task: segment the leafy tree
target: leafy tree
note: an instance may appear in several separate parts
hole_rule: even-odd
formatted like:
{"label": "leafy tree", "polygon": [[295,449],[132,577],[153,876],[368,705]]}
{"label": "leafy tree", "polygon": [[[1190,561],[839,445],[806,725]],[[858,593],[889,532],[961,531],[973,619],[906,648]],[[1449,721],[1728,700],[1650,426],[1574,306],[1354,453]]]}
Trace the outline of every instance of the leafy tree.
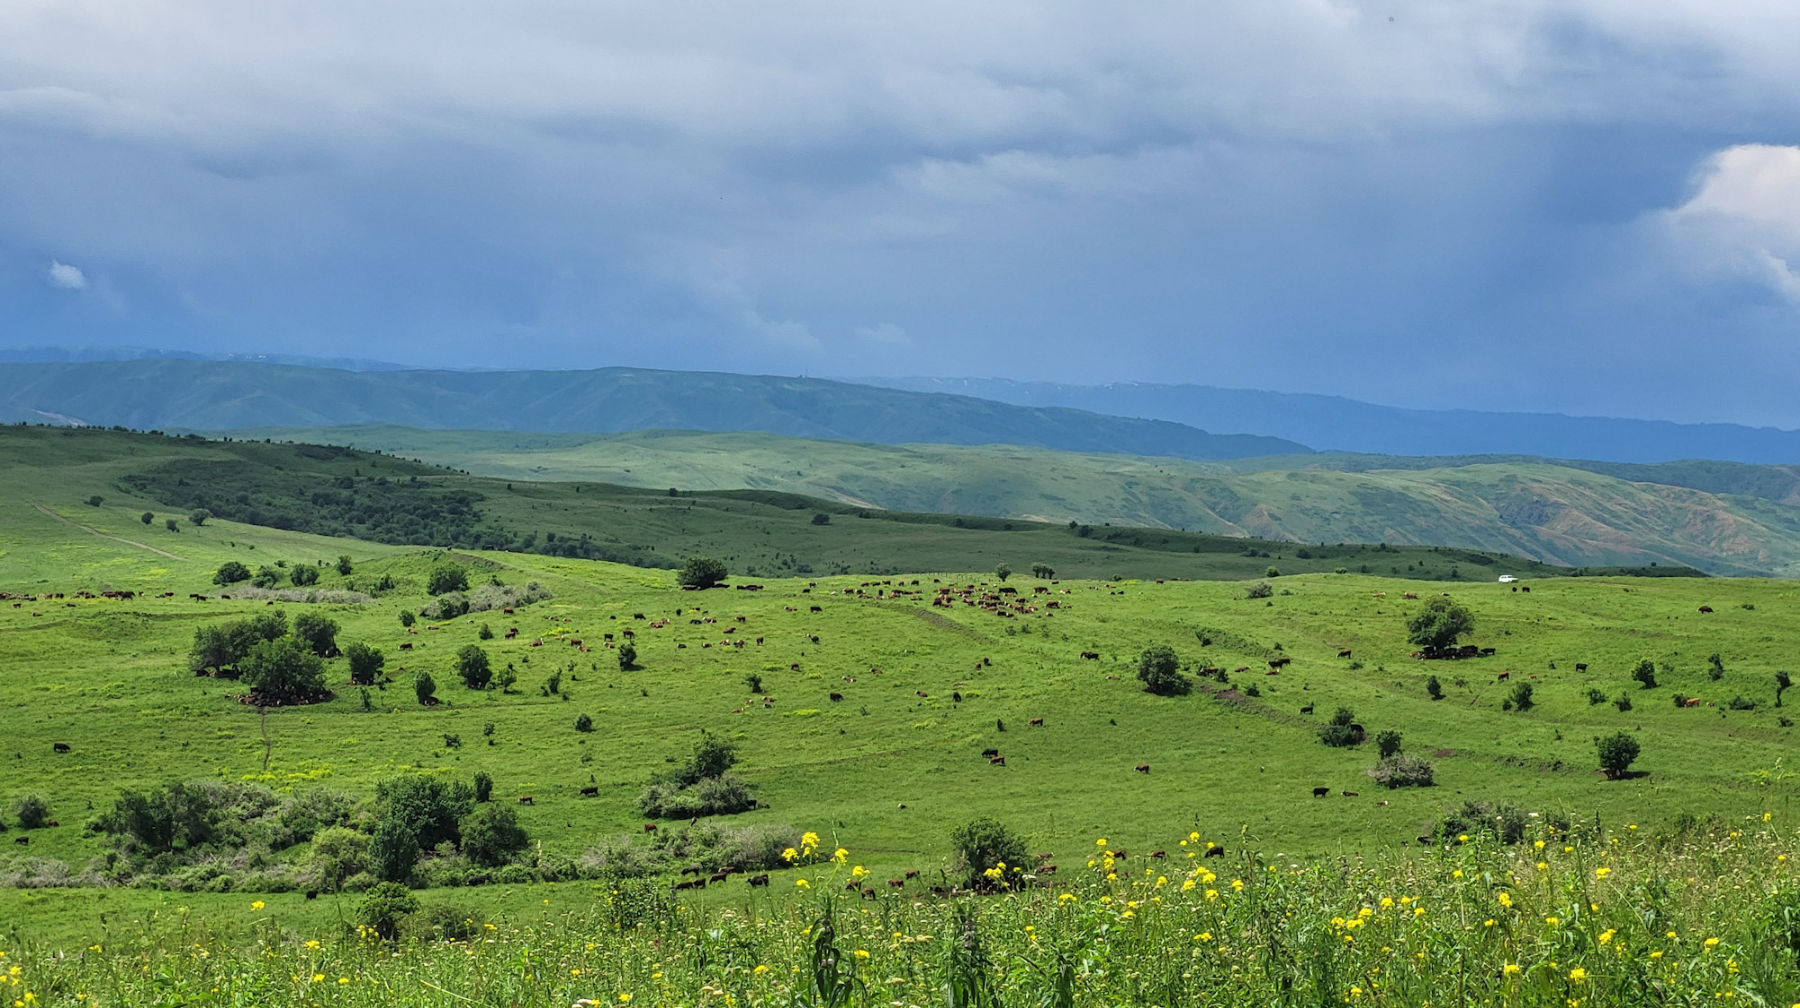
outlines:
{"label": "leafy tree", "polygon": [[196,628],[194,643],[190,650],[189,667],[192,672],[217,672],[234,665],[242,656],[234,645],[232,635],[226,627],[220,626]]}
{"label": "leafy tree", "polygon": [[167,531],[174,532],[179,532],[179,524],[175,518],[167,518],[164,523]]}
{"label": "leafy tree", "polygon": [[1529,710],[1534,704],[1534,686],[1528,682],[1515,683],[1506,702],[1511,708],[1521,711]]}
{"label": "leafy tree", "polygon": [[324,662],[299,639],[292,635],[271,640],[260,641],[252,646],[240,664],[243,680],[256,693],[265,698],[287,700],[302,699],[323,689]]}
{"label": "leafy tree", "polygon": [[289,575],[292,584],[298,587],[303,587],[316,583],[319,577],[318,569],[313,566],[302,564],[297,564],[290,570]]}
{"label": "leafy tree", "polygon": [[[474,799],[476,803],[485,803],[491,800],[493,781],[490,775],[483,771],[477,771],[473,776]],[[491,735],[491,730],[484,730],[484,734]],[[487,727],[492,729],[491,722]]]}
{"label": "leafy tree", "polygon": [[212,579],[215,584],[225,586],[248,580],[253,576],[245,564],[237,561],[228,561],[220,566]]}
{"label": "leafy tree", "polygon": [[1260,581],[1246,588],[1246,599],[1267,599],[1273,595],[1273,588],[1265,581]]}
{"label": "leafy tree", "polygon": [[252,580],[252,584],[257,588],[272,589],[282,580],[281,572],[275,567],[268,565],[261,565]]}
{"label": "leafy tree", "polygon": [[304,611],[293,620],[293,634],[305,642],[316,655],[324,656],[336,650],[336,635],[340,627],[335,621],[321,614]]}
{"label": "leafy tree", "polygon": [[93,495],[86,499],[86,502],[89,506],[98,507],[103,503],[104,499],[101,495]]}
{"label": "leafy tree", "polygon": [[1265,571],[1265,577],[1271,579],[1277,578],[1280,576],[1280,572],[1278,568],[1270,564]]}
{"label": "leafy tree", "polygon": [[1720,654],[1714,653],[1708,657],[1709,667],[1709,679],[1716,681],[1722,678],[1725,671]]}
{"label": "leafy tree", "polygon": [[618,662],[621,670],[629,671],[636,668],[637,651],[633,643],[626,641],[618,647]]}
{"label": "leafy tree", "polygon": [[493,677],[487,653],[477,645],[464,645],[459,651],[457,657],[457,671],[467,689],[486,689]]}
{"label": "leafy tree", "polygon": [[[384,941],[393,941],[398,938],[400,922],[406,917],[419,911],[420,903],[416,896],[402,884],[391,879],[380,883],[370,889],[358,910],[358,919]],[[389,867],[378,854],[373,854],[379,868]],[[406,863],[406,874],[410,875],[412,864],[416,859],[416,850],[412,859]],[[378,833],[373,846],[380,847],[381,839]],[[377,877],[388,878],[382,871],[377,871]]]}
{"label": "leafy tree", "polygon": [[497,684],[503,694],[511,693],[511,687],[517,682],[517,675],[511,662],[498,674]]}
{"label": "leafy tree", "polygon": [[339,575],[344,576],[350,575],[353,571],[353,565],[351,559],[348,555],[340,555],[337,559],[335,567]]}
{"label": "leafy tree", "polygon": [[351,681],[359,685],[370,685],[374,683],[382,670],[385,660],[381,651],[362,642],[354,642],[345,649],[345,654],[349,667]]}
{"label": "leafy tree", "polygon": [[718,585],[728,577],[728,572],[724,563],[713,558],[693,556],[678,573],[677,580],[680,585],[697,589],[706,589]]}
{"label": "leafy tree", "polygon": [[493,632],[487,623],[483,621],[480,625],[477,636],[481,640],[491,640],[494,636]]}
{"label": "leafy tree", "polygon": [[580,713],[575,720],[574,725],[576,731],[582,733],[587,733],[593,731],[593,722],[591,716],[585,713]]}
{"label": "leafy tree", "polygon": [[435,702],[436,683],[429,673],[422,671],[415,676],[413,687],[419,703],[424,706],[432,706]]}
{"label": "leafy tree", "polygon": [[[965,887],[981,891],[991,891],[1005,886],[1021,872],[1030,856],[1025,840],[999,821],[990,817],[980,817],[952,831],[951,840],[957,855],[957,868],[963,872]],[[999,869],[1001,878],[994,878],[986,873],[991,869]]]}
{"label": "leafy tree", "polygon": [[435,596],[454,591],[467,591],[469,587],[466,570],[458,565],[445,564],[436,567],[431,571],[428,581],[428,593]]}
{"label": "leafy tree", "polygon": [[1440,597],[1428,601],[1421,611],[1407,620],[1408,638],[1411,643],[1425,648],[1440,649],[1454,646],[1461,637],[1474,631],[1474,617],[1470,610],[1448,599]]}
{"label": "leafy tree", "polygon": [[1054,568],[1047,564],[1039,562],[1033,564],[1031,568],[1033,576],[1038,578],[1047,580],[1055,578],[1055,572]]}
{"label": "leafy tree", "polygon": [[830,523],[830,515],[826,513],[815,513],[810,522],[816,526],[822,526]]}
{"label": "leafy tree", "polygon": [[1627,693],[1622,693],[1613,702],[1616,708],[1621,712],[1629,712],[1634,707]]}
{"label": "leafy tree", "polygon": [[310,861],[328,890],[336,891],[344,880],[364,870],[368,866],[370,838],[356,830],[341,826],[333,826],[321,830],[313,836]]}
{"label": "leafy tree", "polygon": [[763,681],[761,675],[757,673],[749,673],[744,677],[744,681],[749,690],[754,694],[761,694],[763,691]]}
{"label": "leafy tree", "polygon": [[1587,690],[1586,696],[1590,705],[1597,705],[1606,702],[1606,697],[1604,693],[1596,688],[1591,688]]}
{"label": "leafy tree", "polygon": [[1184,695],[1192,689],[1192,682],[1180,670],[1179,660],[1174,650],[1166,645],[1154,645],[1142,651],[1138,665],[1138,677],[1144,684],[1145,691],[1162,696]]}
{"label": "leafy tree", "polygon": [[1427,678],[1426,689],[1429,697],[1433,700],[1441,700],[1444,695],[1440,682],[1436,676],[1434,675]]}
{"label": "leafy tree", "polygon": [[1435,783],[1435,767],[1430,761],[1422,757],[1404,755],[1395,753],[1380,760],[1376,766],[1368,771],[1368,775],[1381,785],[1391,789],[1402,787],[1430,787]]}
{"label": "leafy tree", "polygon": [[1363,730],[1355,724],[1355,714],[1350,708],[1339,707],[1335,712],[1331,722],[1320,730],[1321,743],[1331,747],[1348,747],[1361,744],[1365,738]]}
{"label": "leafy tree", "polygon": [[1376,740],[1378,751],[1380,758],[1385,759],[1398,755],[1401,751],[1403,737],[1401,733],[1395,730],[1389,729],[1377,733]]}
{"label": "leafy tree", "polygon": [[469,783],[442,777],[415,774],[386,778],[377,783],[377,801],[382,819],[400,822],[410,832],[421,852],[433,850],[443,843],[461,844],[459,823],[472,809],[475,803],[473,786]]}
{"label": "leafy tree", "polygon": [[412,627],[416,621],[416,616],[411,610],[401,610],[398,616],[399,620],[403,627]]}
{"label": "leafy tree", "polygon": [[1601,767],[1610,779],[1616,779],[1624,775],[1640,753],[1640,746],[1636,739],[1623,730],[1612,735],[1596,740],[1597,753]]}
{"label": "leafy tree", "polygon": [[1003,562],[997,565],[994,572],[996,577],[1003,582],[1007,581],[1012,573],[1010,566]]}
{"label": "leafy tree", "polygon": [[493,868],[507,863],[528,847],[530,839],[525,830],[519,826],[515,810],[509,806],[488,803],[480,805],[461,821],[462,852],[469,861],[480,867]]}
{"label": "leafy tree", "polygon": [[1774,675],[1776,687],[1775,700],[1775,706],[1779,708],[1782,704],[1782,695],[1792,684],[1790,674],[1785,671],[1777,671]]}
{"label": "leafy tree", "polygon": [[1654,665],[1648,658],[1640,661],[1632,673],[1632,678],[1640,683],[1640,689],[1651,689],[1656,688],[1657,684]]}
{"label": "leafy tree", "polygon": [[19,798],[14,807],[15,816],[23,829],[36,829],[46,827],[51,820],[49,804],[40,796],[35,794],[26,794]]}
{"label": "leafy tree", "polygon": [[190,512],[187,519],[193,524],[197,526],[203,526],[205,522],[213,517],[212,513],[208,510],[204,508],[199,508]]}
{"label": "leafy tree", "polygon": [[140,516],[141,522],[147,526],[154,522],[154,514],[151,512],[145,512]]}

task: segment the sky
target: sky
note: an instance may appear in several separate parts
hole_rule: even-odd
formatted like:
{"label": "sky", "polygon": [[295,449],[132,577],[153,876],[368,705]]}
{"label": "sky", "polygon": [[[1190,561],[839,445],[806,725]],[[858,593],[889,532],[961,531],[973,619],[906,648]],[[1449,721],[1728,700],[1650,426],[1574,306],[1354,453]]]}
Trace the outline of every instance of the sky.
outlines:
{"label": "sky", "polygon": [[580,2],[13,0],[0,6],[0,346],[127,344],[209,352],[280,352],[451,367],[657,367],[785,374],[987,376],[1080,383],[1145,380],[1325,393],[1405,406],[1548,411],[1800,427],[1800,8],[1790,0],[1579,0],[1074,2]]}

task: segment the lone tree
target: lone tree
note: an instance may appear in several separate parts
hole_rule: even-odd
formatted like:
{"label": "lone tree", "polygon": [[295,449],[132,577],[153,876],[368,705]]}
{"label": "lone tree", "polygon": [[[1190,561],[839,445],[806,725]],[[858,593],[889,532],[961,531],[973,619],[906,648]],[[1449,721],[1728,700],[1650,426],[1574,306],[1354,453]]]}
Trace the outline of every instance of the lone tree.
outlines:
{"label": "lone tree", "polygon": [[1632,674],[1632,678],[1640,683],[1640,689],[1653,689],[1657,687],[1654,664],[1647,658],[1639,662]]}
{"label": "lone tree", "polygon": [[179,532],[179,524],[177,520],[173,518],[167,518],[164,523],[168,532]]}
{"label": "lone tree", "polygon": [[811,521],[813,525],[818,526],[826,525],[830,523],[830,515],[827,513],[815,513]]}
{"label": "lone tree", "polygon": [[432,706],[437,702],[435,696],[436,685],[434,680],[428,672],[421,672],[415,677],[414,684],[415,695],[422,706]]}
{"label": "lone tree", "polygon": [[1389,729],[1377,733],[1376,742],[1380,758],[1385,759],[1398,755],[1402,748],[1402,734],[1395,730]]}
{"label": "lone tree", "polygon": [[457,670],[466,688],[479,690],[487,688],[492,678],[490,663],[486,652],[478,646],[470,644],[459,649],[457,660]]}
{"label": "lone tree", "polygon": [[1777,671],[1774,675],[1776,688],[1775,699],[1775,706],[1779,708],[1782,704],[1782,695],[1792,684],[1790,674],[1785,671]]}
{"label": "lone tree", "polygon": [[678,573],[677,579],[680,586],[698,589],[707,589],[718,585],[726,579],[728,572],[724,563],[714,558],[695,556],[689,559],[686,565]]}
{"label": "lone tree", "polygon": [[385,661],[381,651],[361,642],[356,642],[349,645],[345,650],[352,682],[359,685],[372,685],[381,672]]}
{"label": "lone tree", "polygon": [[958,856],[958,867],[964,874],[964,886],[978,891],[991,891],[1005,887],[1021,873],[1030,855],[1024,839],[997,820],[982,816],[952,831],[951,839]]}
{"label": "lone tree", "polygon": [[1138,668],[1138,678],[1145,683],[1145,691],[1161,696],[1184,695],[1192,689],[1192,683],[1181,671],[1178,657],[1172,648],[1166,645],[1154,645],[1141,652]]}
{"label": "lone tree", "polygon": [[1411,643],[1427,649],[1438,650],[1454,646],[1461,637],[1474,631],[1474,617],[1469,609],[1441,596],[1431,600],[1407,622],[1408,638]]}
{"label": "lone tree", "polygon": [[447,564],[435,567],[430,573],[428,581],[428,593],[435,596],[454,591],[466,591],[468,587],[467,573],[461,566]]}
{"label": "lone tree", "polygon": [[637,651],[632,642],[626,641],[618,647],[618,659],[620,670],[629,671],[636,669]]}
{"label": "lone tree", "polygon": [[463,819],[459,825],[462,836],[461,852],[470,861],[480,867],[492,868],[504,865],[526,849],[530,842],[528,834],[519,826],[515,810],[509,806],[494,804],[481,804]]}
{"label": "lone tree", "polygon": [[148,525],[152,524],[155,515],[151,512],[145,512],[139,517],[143,524]]}
{"label": "lone tree", "polygon": [[322,657],[328,656],[337,650],[335,638],[340,626],[333,620],[321,614],[303,612],[294,619],[292,632],[309,646],[313,653]]}
{"label": "lone tree", "polygon": [[247,566],[237,561],[228,561],[220,566],[212,579],[215,584],[226,586],[248,580],[253,576]]}
{"label": "lone tree", "polygon": [[1618,779],[1624,775],[1640,753],[1640,746],[1636,739],[1626,732],[1621,730],[1613,735],[1596,740],[1597,751],[1601,767],[1609,779]]}
{"label": "lone tree", "polygon": [[1444,695],[1440,682],[1436,676],[1434,675],[1428,677],[1426,685],[1426,691],[1432,700],[1441,700]]}
{"label": "lone tree", "polygon": [[319,573],[316,567],[303,564],[298,564],[291,568],[289,574],[291,582],[298,587],[303,587],[316,583],[319,577]]}
{"label": "lone tree", "polygon": [[1012,572],[1010,566],[1005,563],[1000,563],[995,569],[994,574],[1000,581],[1005,582],[1011,576]]}
{"label": "lone tree", "polygon": [[343,576],[349,576],[353,571],[353,565],[351,559],[348,555],[340,555],[337,559],[335,567],[338,573]]}
{"label": "lone tree", "polygon": [[197,526],[203,526],[205,522],[213,517],[212,513],[208,510],[204,508],[199,508],[190,512],[187,519],[193,524]]}
{"label": "lone tree", "polygon": [[243,679],[260,700],[290,702],[311,700],[324,691],[324,663],[303,641],[291,634],[272,640],[257,641],[239,665]]}

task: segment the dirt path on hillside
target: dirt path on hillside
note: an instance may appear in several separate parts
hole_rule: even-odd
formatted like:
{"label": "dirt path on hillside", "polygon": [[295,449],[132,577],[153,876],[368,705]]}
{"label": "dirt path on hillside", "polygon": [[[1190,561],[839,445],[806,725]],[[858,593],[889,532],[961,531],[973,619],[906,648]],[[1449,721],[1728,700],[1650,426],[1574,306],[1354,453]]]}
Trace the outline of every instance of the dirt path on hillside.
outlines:
{"label": "dirt path on hillside", "polygon": [[143,543],[100,532],[93,528],[67,518],[47,508],[33,500],[27,499],[28,503],[45,515],[67,524],[73,525],[93,535],[143,549],[177,561],[182,561],[184,558]]}

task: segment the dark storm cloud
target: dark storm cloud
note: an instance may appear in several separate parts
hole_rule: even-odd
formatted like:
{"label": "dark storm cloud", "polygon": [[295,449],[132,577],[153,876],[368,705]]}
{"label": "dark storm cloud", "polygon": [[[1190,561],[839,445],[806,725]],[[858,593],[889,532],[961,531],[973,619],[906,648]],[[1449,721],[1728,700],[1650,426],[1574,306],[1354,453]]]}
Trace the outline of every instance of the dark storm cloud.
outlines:
{"label": "dark storm cloud", "polygon": [[774,4],[94,3],[20,3],[0,9],[0,313],[14,343],[113,343],[298,352],[477,366],[655,365],[786,372],[987,374],[1069,381],[1139,379],[1324,391],[1413,405],[1547,409],[1800,424],[1793,390],[1799,257],[1800,61],[1793,59],[1800,9],[1779,2],[1360,3],[1288,0],[1209,4]]}

